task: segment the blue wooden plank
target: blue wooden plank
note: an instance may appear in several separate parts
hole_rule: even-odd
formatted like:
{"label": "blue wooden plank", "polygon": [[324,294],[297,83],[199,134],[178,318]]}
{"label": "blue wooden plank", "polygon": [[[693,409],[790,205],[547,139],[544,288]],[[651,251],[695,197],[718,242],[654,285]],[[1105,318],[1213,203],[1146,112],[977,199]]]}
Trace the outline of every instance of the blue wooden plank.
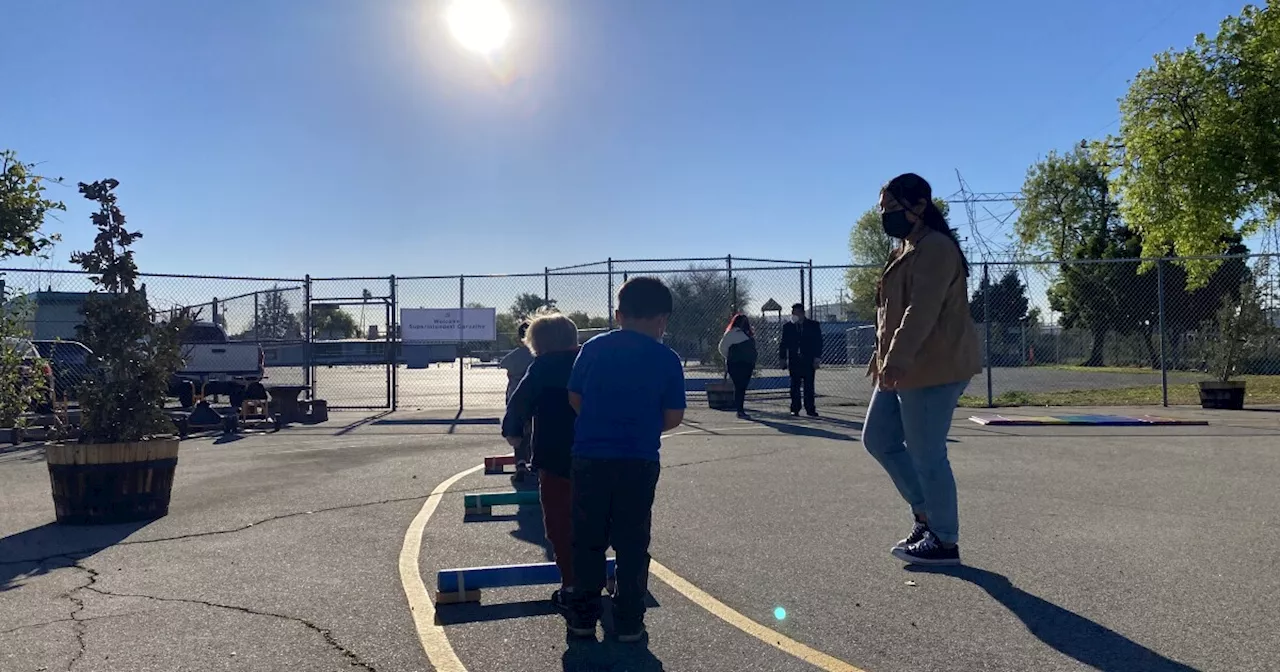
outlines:
{"label": "blue wooden plank", "polygon": [[[437,571],[437,591],[441,593],[458,592],[460,579],[466,590],[532,585],[559,584],[561,579],[558,567],[553,563],[535,563],[529,564],[447,569]],[[615,575],[616,564],[614,558],[608,558],[606,562],[606,574],[610,579]]]}

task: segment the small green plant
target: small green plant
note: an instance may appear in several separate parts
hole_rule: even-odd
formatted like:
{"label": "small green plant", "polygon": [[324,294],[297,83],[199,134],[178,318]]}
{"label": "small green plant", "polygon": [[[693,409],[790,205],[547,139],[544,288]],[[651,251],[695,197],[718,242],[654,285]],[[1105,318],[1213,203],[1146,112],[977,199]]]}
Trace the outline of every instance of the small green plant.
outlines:
{"label": "small green plant", "polygon": [[29,340],[30,334],[26,326],[32,308],[24,295],[11,298],[4,297],[3,308],[0,312],[0,427],[23,427],[26,423],[25,413],[36,408],[48,399],[47,363],[37,356]]}
{"label": "small green plant", "polygon": [[1213,380],[1224,383],[1240,372],[1241,365],[1249,359],[1259,348],[1263,337],[1268,330],[1266,315],[1262,307],[1261,292],[1251,278],[1242,283],[1238,297],[1226,296],[1214,317],[1204,323],[1201,332],[1206,340],[1206,367]]}
{"label": "small green plant", "polygon": [[179,334],[191,323],[189,313],[179,312],[162,321],[148,304],[145,285],[137,286],[138,272],[130,246],[143,235],[125,229],[125,219],[113,192],[119,181],[109,179],[89,184],[79,183],[79,192],[99,206],[91,218],[98,230],[92,251],[73,253],[71,261],[85,269],[98,289],[88,296],[84,305],[84,322],[77,330],[79,340],[92,350],[96,360],[81,396],[82,420],[81,443],[135,442],[173,433],[174,427],[164,409],[170,377],[183,365]]}

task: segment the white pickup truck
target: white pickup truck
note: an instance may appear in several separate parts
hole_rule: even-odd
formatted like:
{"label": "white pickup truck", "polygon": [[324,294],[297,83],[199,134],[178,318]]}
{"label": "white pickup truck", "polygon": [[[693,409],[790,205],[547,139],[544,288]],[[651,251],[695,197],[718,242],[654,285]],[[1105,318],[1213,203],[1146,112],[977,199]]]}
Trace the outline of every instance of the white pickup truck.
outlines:
{"label": "white pickup truck", "polygon": [[222,395],[229,397],[232,406],[238,408],[249,385],[263,380],[266,356],[258,343],[230,341],[222,327],[212,322],[194,322],[182,336],[182,352],[185,365],[171,378],[169,394],[178,398],[185,409],[193,405],[195,396],[202,391],[205,396]]}

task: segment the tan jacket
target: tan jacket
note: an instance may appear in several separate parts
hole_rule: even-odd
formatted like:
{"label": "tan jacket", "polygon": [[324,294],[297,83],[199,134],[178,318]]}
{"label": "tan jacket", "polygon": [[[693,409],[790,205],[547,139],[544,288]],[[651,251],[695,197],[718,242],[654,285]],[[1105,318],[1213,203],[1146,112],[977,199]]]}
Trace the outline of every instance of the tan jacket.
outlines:
{"label": "tan jacket", "polygon": [[960,252],[949,238],[935,231],[927,231],[921,235],[909,238],[883,272],[878,298],[876,351],[868,368],[868,375],[877,375],[884,367],[895,366],[905,372],[898,385],[898,389],[913,389],[963,381],[982,371],[979,344],[970,311],[966,277]]}

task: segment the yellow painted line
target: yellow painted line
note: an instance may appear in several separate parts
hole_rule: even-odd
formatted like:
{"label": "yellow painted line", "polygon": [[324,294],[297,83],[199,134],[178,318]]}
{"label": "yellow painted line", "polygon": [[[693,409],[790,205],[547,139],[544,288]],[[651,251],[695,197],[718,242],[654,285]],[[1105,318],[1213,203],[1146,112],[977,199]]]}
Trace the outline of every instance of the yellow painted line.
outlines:
{"label": "yellow painted line", "polygon": [[[448,640],[444,628],[436,624],[434,604],[422,579],[419,564],[419,552],[425,527],[444,494],[459,480],[483,468],[483,463],[459,473],[442,482],[433,490],[406,532],[399,560],[399,568],[403,587],[413,615],[419,639],[429,661],[437,672],[467,672]],[[762,642],[826,672],[866,672],[765,626],[740,613],[673,572],[655,560],[651,560],[650,573],[668,586],[708,612]],[[724,428],[700,428],[666,434],[663,438],[714,431],[727,431],[744,428],[739,426]]]}
{"label": "yellow painted line", "polygon": [[771,646],[827,672],[866,672],[861,669],[812,648],[765,626],[743,615],[676,574],[655,560],[651,560],[650,567],[651,574],[691,601],[727,623]]}
{"label": "yellow painted line", "polygon": [[405,533],[404,541],[399,558],[399,570],[402,583],[414,620],[418,636],[428,660],[437,672],[466,672],[465,666],[461,663],[449,642],[442,626],[436,624],[434,604],[423,581],[419,564],[419,554],[425,527],[446,491],[459,480],[483,468],[481,464],[457,474],[439,484],[431,493]]}

